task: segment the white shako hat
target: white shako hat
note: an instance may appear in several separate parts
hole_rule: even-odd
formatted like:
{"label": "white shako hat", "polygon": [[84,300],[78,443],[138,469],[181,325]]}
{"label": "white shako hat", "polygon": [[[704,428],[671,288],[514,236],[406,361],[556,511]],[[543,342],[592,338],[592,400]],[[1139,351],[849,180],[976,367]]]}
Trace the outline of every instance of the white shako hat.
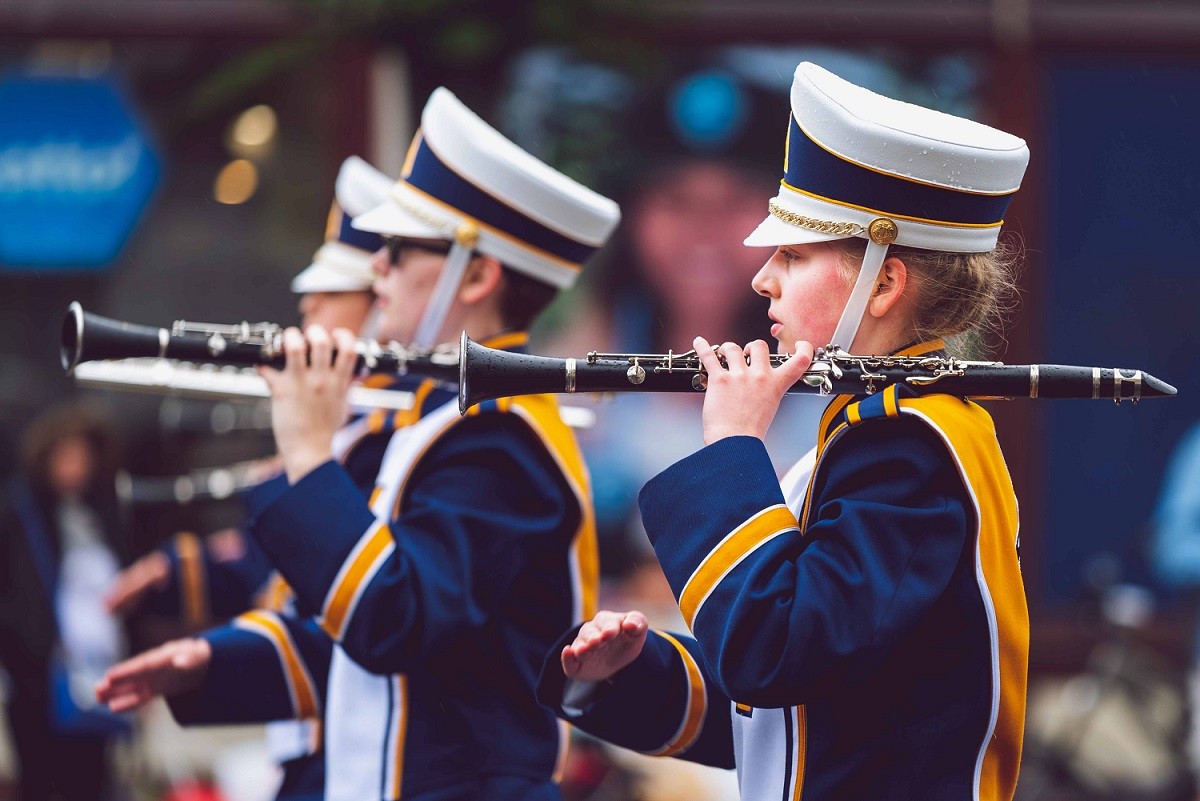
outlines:
{"label": "white shako hat", "polygon": [[889,244],[947,252],[985,252],[995,248],[1008,203],[1020,185],[1030,155],[1021,138],[976,122],[882,96],[848,82],[814,64],[805,61],[796,68],[791,93],[791,114],[785,150],[784,175],[778,195],[770,201],[770,215],[745,239],[746,246],[778,246],[859,237],[869,240],[860,273],[831,343],[849,351]]}
{"label": "white shako hat", "polygon": [[382,239],[379,235],[359,230],[350,226],[353,217],[373,208],[386,199],[394,181],[356,155],[343,161],[335,185],[335,198],[329,215],[324,243],[314,255],[312,264],[293,279],[291,289],[294,293],[361,291],[370,290],[374,279],[371,268],[372,255],[382,247]]}
{"label": "white shako hat", "polygon": [[355,227],[387,236],[448,240],[453,246],[417,330],[414,345],[432,346],[440,331],[472,253],[491,256],[513,270],[561,289],[573,285],[588,258],[606,243],[621,217],[617,204],[560,173],[512,143],[466,107],[449,90],[439,87],[432,93],[422,113],[421,124],[408,153],[400,181],[395,184],[387,201],[353,220]]}

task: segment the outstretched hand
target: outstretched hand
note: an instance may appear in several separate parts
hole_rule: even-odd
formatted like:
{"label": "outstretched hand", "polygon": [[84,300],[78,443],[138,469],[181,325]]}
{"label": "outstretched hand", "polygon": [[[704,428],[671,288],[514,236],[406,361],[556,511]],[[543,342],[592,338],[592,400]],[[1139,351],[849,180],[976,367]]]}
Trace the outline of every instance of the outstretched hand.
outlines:
{"label": "outstretched hand", "polygon": [[111,667],[95,686],[96,698],[118,714],[138,708],[158,696],[167,696],[195,689],[203,680],[212,657],[211,646],[204,639],[186,639],[172,641]]}
{"label": "outstretched hand", "polygon": [[757,339],[743,348],[731,342],[723,343],[717,350],[726,362],[724,366],[710,344],[703,337],[696,337],[692,343],[708,376],[702,416],[705,443],[710,444],[726,437],[744,435],[763,439],[778,409],[779,403],[790,387],[799,381],[812,362],[815,349],[809,342],[797,342],[795,352],[779,367],[772,367],[770,350],[766,342]]}
{"label": "outstretched hand", "polygon": [[567,678],[582,681],[602,681],[610,678],[637,658],[645,643],[648,631],[648,621],[641,612],[618,613],[609,611],[600,611],[596,616],[581,627],[573,643],[564,648],[561,655],[563,671]]}
{"label": "outstretched hand", "polygon": [[122,616],[128,615],[139,607],[147,596],[166,587],[170,579],[171,567],[166,555],[158,551],[154,551],[137,560],[118,574],[104,595],[104,603],[109,612]]}

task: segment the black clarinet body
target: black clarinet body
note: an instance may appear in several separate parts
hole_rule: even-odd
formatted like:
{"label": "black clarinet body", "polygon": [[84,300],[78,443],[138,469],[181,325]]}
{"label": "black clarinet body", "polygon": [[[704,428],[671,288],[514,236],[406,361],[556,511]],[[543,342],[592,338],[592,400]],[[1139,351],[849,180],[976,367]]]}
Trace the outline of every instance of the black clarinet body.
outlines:
{"label": "black clarinet body", "polygon": [[[286,363],[282,345],[283,327],[272,323],[222,325],[177,321],[168,329],[123,322],[87,312],[76,302],[71,304],[62,323],[60,357],[63,368],[69,372],[80,363],[99,360],[143,357],[172,359],[198,363],[238,366],[262,365],[280,368]],[[356,341],[357,369],[365,372],[402,374],[411,372],[452,383],[458,382],[458,354],[452,349],[414,349],[391,343],[385,346],[371,340]]]}
{"label": "black clarinet body", "polygon": [[[815,394],[872,394],[892,384],[901,383],[917,394],[944,393],[963,397],[1034,398],[1106,398],[1118,402],[1176,395],[1175,387],[1141,370],[1060,365],[1010,365],[925,356],[856,357],[832,346],[819,350],[807,373],[788,392]],[[698,392],[707,388],[707,376],[695,351],[678,354],[610,354],[593,352],[581,359],[550,357],[497,351],[472,342],[464,333],[460,342],[459,411],[494,398],[528,394],[589,392]],[[776,366],[786,357],[772,356]]]}

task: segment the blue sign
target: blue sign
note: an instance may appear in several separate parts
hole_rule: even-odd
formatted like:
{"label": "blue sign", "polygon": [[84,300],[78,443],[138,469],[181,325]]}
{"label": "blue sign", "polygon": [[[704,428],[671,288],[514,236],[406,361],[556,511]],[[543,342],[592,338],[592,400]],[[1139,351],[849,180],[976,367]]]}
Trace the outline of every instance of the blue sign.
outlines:
{"label": "blue sign", "polygon": [[103,268],[117,257],[153,192],[160,174],[160,160],[115,85],[105,80],[14,76],[0,78],[0,266],[8,270],[53,268],[90,269]]}

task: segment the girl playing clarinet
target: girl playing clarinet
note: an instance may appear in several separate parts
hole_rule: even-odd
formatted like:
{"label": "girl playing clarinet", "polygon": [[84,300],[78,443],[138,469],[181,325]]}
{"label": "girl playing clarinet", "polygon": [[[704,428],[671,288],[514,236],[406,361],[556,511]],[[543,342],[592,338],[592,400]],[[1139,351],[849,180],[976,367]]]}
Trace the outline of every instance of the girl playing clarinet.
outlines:
{"label": "girl playing clarinet", "polygon": [[692,637],[649,630],[641,612],[603,612],[563,637],[544,669],[538,696],[561,716],[603,739],[648,752],[738,769],[743,799],[1010,799],[1018,776],[1026,693],[1028,616],[1019,568],[1017,503],[989,413],[973,402],[941,393],[914,397],[898,384],[870,394],[835,396],[821,419],[817,448],[778,484],[762,440],[784,393],[808,367],[816,345],[834,344],[854,354],[943,354],[943,338],[993,326],[1012,282],[1009,253],[997,244],[1005,210],[1024,173],[1029,153],[1022,139],[971,121],[884,98],[805,62],[796,69],[782,185],[766,219],[745,242],[777,249],[751,283],[770,302],[771,334],[790,359],[773,369],[766,342],[712,346],[699,336],[694,342],[709,376],[703,414],[705,447],[650,480],[639,496],[645,525]]}

